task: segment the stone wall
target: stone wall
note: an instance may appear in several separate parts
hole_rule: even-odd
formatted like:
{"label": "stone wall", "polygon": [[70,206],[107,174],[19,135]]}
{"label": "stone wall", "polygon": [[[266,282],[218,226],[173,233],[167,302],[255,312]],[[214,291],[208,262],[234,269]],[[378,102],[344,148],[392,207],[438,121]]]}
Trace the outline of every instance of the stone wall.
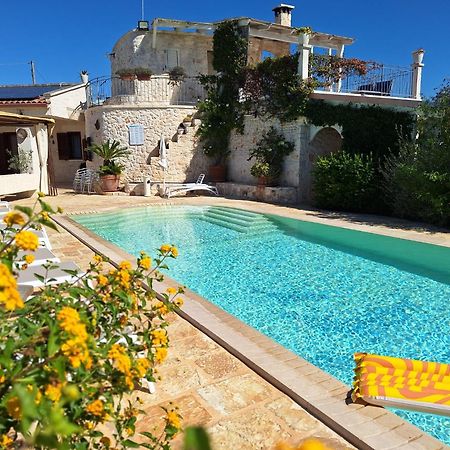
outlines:
{"label": "stone wall", "polygon": [[[209,162],[195,136],[197,126],[187,126],[187,134],[178,135],[177,130],[185,117],[195,113],[195,108],[184,106],[160,107],[116,106],[103,106],[91,108],[86,112],[87,134],[96,144],[108,139],[117,140],[124,146],[131,150],[131,155],[122,162],[125,166],[125,170],[123,179],[131,183],[138,183],[143,181],[144,177],[149,176],[153,182],[163,181],[164,175],[167,182],[176,182],[195,181],[200,173],[207,173]],[[136,146],[129,146],[128,124],[140,124],[144,126],[144,145]],[[167,151],[168,167],[165,173],[159,163],[159,142],[162,135],[170,145]],[[96,168],[101,162],[97,158],[92,165]]]}
{"label": "stone wall", "polygon": [[143,67],[150,68],[154,74],[161,74],[166,73],[176,65],[183,67],[189,76],[196,76],[200,73],[211,73],[211,56],[207,53],[212,50],[212,36],[205,35],[198,33],[187,33],[172,31],[164,31],[158,30],[156,37],[156,48],[152,47],[153,36],[151,32],[133,30],[121,37],[114,47],[111,55],[111,71],[113,75],[120,69]]}
{"label": "stone wall", "polygon": [[305,147],[308,131],[303,119],[285,124],[281,124],[278,120],[255,118],[248,115],[245,119],[245,127],[243,135],[233,131],[230,142],[231,154],[229,162],[229,180],[238,183],[252,185],[256,184],[256,180],[250,173],[250,168],[254,164],[254,160],[248,161],[249,151],[255,147],[272,125],[288,140],[294,144],[295,148],[294,152],[285,158],[280,184],[283,186],[298,187],[299,183],[299,173],[301,149]]}
{"label": "stone wall", "polygon": [[291,54],[290,53],[290,43],[288,43],[253,37],[250,37],[248,45],[248,63],[252,65],[256,64],[262,60],[263,55],[263,51],[267,51],[271,53],[275,57],[279,57]]}

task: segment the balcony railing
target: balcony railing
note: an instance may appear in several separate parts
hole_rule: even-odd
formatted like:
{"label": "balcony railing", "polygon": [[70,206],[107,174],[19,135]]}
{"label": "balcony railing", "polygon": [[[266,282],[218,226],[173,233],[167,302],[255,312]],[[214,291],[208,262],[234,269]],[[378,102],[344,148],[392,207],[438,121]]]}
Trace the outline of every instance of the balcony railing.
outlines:
{"label": "balcony railing", "polygon": [[357,75],[353,74],[345,77],[339,82],[335,83],[328,83],[324,82],[324,86],[318,88],[316,90],[343,93],[348,93],[368,95],[397,97],[404,98],[413,98],[412,87],[413,72],[412,68],[393,67],[382,65],[376,65],[368,71],[367,75]]}
{"label": "balcony railing", "polygon": [[196,77],[187,77],[182,81],[175,83],[171,81],[168,75],[161,75],[159,76],[153,76],[148,80],[124,80],[117,77],[110,78],[102,77],[89,81],[89,89],[90,105],[112,104],[150,104],[154,106],[187,105],[195,105],[205,98],[205,90]]}

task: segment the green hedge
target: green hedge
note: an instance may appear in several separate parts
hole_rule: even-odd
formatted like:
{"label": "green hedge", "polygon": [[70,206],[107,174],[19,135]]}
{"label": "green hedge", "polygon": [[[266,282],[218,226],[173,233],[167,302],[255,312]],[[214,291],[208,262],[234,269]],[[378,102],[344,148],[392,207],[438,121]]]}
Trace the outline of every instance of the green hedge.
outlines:
{"label": "green hedge", "polygon": [[377,171],[370,155],[351,154],[344,151],[340,151],[319,158],[316,162],[313,171],[313,184],[314,200],[317,206],[327,209],[361,212],[362,211],[369,211],[374,212],[377,208],[377,201],[379,189],[377,179]]}

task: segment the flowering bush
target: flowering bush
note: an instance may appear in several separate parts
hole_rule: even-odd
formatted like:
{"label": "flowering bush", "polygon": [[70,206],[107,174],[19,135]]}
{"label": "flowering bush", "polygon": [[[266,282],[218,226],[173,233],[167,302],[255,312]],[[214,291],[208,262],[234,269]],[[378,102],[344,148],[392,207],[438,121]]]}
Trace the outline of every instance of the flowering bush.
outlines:
{"label": "flowering bush", "polygon": [[[71,273],[77,280],[53,286],[46,285],[27,299],[20,297],[16,280],[18,272],[33,262],[38,239],[30,229],[45,226],[56,228],[49,215],[55,212],[40,197],[35,208],[18,207],[5,216],[0,247],[0,448],[11,448],[20,446],[22,442],[35,448],[86,449],[126,448],[139,446],[132,439],[139,410],[126,396],[145,381],[156,381],[156,366],[166,358],[169,341],[164,316],[180,306],[182,289],[172,288],[158,298],[152,287],[153,279],[162,280],[158,270],[166,267],[167,259],[177,257],[178,250],[170,245],[162,245],[154,262],[143,251],[137,260],[137,268],[125,260],[116,268],[107,269],[104,258],[96,255],[84,275]],[[170,439],[180,430],[180,416],[175,407],[166,408],[164,432],[158,437],[146,432],[144,447],[170,449]]]}

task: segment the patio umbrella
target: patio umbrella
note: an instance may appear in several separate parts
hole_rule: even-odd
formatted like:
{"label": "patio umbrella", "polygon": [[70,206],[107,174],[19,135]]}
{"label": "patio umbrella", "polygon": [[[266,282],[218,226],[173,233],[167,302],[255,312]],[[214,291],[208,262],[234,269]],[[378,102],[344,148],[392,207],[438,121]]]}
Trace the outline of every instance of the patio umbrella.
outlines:
{"label": "patio umbrella", "polygon": [[160,160],[158,161],[159,165],[163,168],[163,194],[165,191],[165,185],[166,171],[168,167],[167,151],[165,143],[165,139],[163,135],[161,135],[159,145],[159,152]]}

